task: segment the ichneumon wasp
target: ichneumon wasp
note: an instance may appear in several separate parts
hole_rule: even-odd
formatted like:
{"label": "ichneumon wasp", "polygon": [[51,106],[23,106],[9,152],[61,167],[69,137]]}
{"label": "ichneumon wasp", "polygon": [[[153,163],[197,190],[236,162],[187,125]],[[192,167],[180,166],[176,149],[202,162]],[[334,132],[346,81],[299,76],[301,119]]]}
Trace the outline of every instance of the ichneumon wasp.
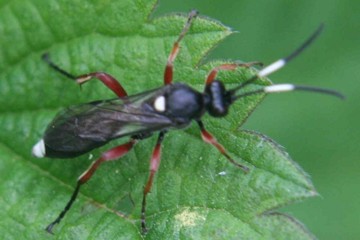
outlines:
{"label": "ichneumon wasp", "polygon": [[216,79],[218,71],[227,71],[234,70],[239,67],[249,67],[259,64],[259,62],[223,64],[212,69],[207,76],[204,91],[200,92],[183,83],[173,83],[173,63],[179,51],[179,44],[188,31],[197,14],[193,9],[190,13],[187,21],[176,41],[168,58],[164,73],[164,86],[159,88],[134,95],[128,96],[125,90],[119,82],[109,74],[102,72],[94,72],[78,76],[73,75],[62,69],[52,62],[47,54],[43,54],[43,59],[52,68],[79,84],[84,83],[94,78],[99,80],[107,87],[116,94],[118,98],[92,102],[70,107],[59,113],[47,128],[43,137],[33,148],[32,152],[35,157],[72,158],[86,153],[105,144],[114,139],[127,136],[131,139],[126,143],[106,151],[78,178],[76,187],[70,199],[64,209],[55,220],[47,226],[46,230],[51,233],[54,226],[59,223],[71,207],[77,196],[82,185],[87,182],[102,163],[118,159],[131,150],[137,142],[149,137],[155,132],[159,132],[158,138],[150,160],[150,172],[143,191],[141,215],[141,227],[143,232],[147,232],[145,219],[146,207],[146,198],[151,189],[155,174],[159,168],[161,156],[161,145],[167,130],[185,128],[193,121],[197,122],[203,140],[217,148],[222,155],[233,164],[245,172],[249,171],[248,167],[235,162],[223,147],[211,133],[207,131],[201,119],[206,112],[213,117],[222,117],[227,115],[230,106],[238,100],[251,95],[294,91],[301,90],[327,94],[342,98],[341,94],[335,91],[321,88],[288,84],[276,84],[241,93],[239,92],[260,78],[267,76],[283,67],[312,43],[320,33],[323,27],[322,25],[297,49],[287,57],[278,60],[263,68],[256,74],[244,82],[231,89],[227,89],[222,81]]}

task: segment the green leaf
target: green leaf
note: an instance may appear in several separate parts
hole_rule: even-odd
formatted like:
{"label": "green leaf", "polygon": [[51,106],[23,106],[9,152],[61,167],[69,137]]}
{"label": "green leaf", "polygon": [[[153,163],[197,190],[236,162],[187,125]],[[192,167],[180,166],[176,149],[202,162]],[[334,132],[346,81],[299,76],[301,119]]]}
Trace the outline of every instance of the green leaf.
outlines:
{"label": "green leaf", "polygon": [[[31,148],[42,135],[43,131],[60,108],[82,102],[113,97],[112,93],[97,81],[90,82],[79,91],[78,86],[50,69],[40,58],[42,53],[49,52],[56,63],[76,75],[94,71],[105,71],[117,77],[131,95],[162,85],[164,68],[168,55],[186,20],[186,15],[152,16],[156,1],[152,0],[91,1],[49,0],[8,1],[2,0],[0,4],[0,122],[1,126],[0,137],[0,230],[3,239],[48,239],[50,235],[43,230],[61,211],[70,197],[78,177],[92,161],[89,154],[72,160],[38,159],[31,157]],[[216,150],[202,141],[197,126],[192,126],[184,131],[171,131],[164,140],[162,162],[151,193],[148,197],[147,222],[150,231],[145,237],[140,234],[140,212],[143,186],[147,178],[150,157],[156,138],[150,138],[141,142],[128,155],[117,161],[104,164],[81,190],[79,197],[61,223],[54,228],[54,239],[276,239],[310,239],[314,237],[299,223],[290,217],[274,212],[275,208],[315,195],[315,191],[307,176],[276,143],[261,134],[238,129],[261,100],[262,96],[243,99],[233,106],[230,115],[223,119],[204,119],[207,129],[214,133],[235,160],[251,169],[247,175],[232,165]],[[175,81],[181,81],[202,90],[207,71],[225,61],[216,61],[200,64],[207,52],[231,33],[230,29],[209,18],[199,17],[194,23],[181,45],[181,51],[175,63]],[[239,69],[233,72],[221,72],[219,76],[229,87],[243,81],[254,73],[254,69]],[[97,157],[102,151],[125,141],[121,139],[91,153]],[[257,85],[270,84],[267,79],[258,80]]]}

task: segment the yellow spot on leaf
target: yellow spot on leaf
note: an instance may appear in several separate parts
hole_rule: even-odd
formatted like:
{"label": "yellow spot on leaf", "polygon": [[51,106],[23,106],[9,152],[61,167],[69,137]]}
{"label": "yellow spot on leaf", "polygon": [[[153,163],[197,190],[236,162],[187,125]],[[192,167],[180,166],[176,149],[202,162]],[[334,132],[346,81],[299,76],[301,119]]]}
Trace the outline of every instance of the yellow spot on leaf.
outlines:
{"label": "yellow spot on leaf", "polygon": [[179,228],[186,227],[193,227],[199,224],[205,223],[204,222],[206,218],[201,212],[196,211],[192,211],[188,208],[186,208],[180,213],[176,215],[175,216],[176,221]]}

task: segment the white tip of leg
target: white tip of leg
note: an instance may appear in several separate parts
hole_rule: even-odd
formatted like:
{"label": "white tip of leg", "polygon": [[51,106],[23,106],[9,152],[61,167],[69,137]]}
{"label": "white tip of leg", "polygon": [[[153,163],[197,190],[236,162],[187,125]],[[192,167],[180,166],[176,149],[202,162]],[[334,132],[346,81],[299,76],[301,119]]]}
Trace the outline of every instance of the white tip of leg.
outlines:
{"label": "white tip of leg", "polygon": [[267,76],[285,66],[286,62],[285,60],[281,59],[271,64],[263,69],[259,71],[258,75],[259,77],[263,77]]}
{"label": "white tip of leg", "polygon": [[295,86],[291,84],[275,84],[277,85],[268,86],[264,87],[264,92],[268,93],[277,92],[284,92],[291,91],[295,89]]}
{"label": "white tip of leg", "polygon": [[32,150],[32,154],[34,157],[41,158],[45,156],[45,146],[44,141],[42,138],[40,141],[33,146]]}

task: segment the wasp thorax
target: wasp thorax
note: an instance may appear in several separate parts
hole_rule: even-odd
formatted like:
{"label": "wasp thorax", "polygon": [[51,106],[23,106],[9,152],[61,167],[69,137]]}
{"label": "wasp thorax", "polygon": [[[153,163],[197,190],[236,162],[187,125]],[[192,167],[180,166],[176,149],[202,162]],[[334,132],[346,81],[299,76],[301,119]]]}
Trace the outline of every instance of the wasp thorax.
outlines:
{"label": "wasp thorax", "polygon": [[225,116],[228,112],[228,108],[230,104],[230,102],[227,96],[227,93],[223,83],[217,80],[215,80],[206,86],[205,91],[205,93],[208,98],[208,100],[206,104],[206,109],[210,115],[216,117],[220,117]]}
{"label": "wasp thorax", "polygon": [[173,85],[171,91],[168,95],[166,100],[166,109],[167,113],[173,117],[178,117],[183,118],[188,120],[200,118],[203,113],[204,106],[202,94],[187,86],[183,84],[178,83]]}

